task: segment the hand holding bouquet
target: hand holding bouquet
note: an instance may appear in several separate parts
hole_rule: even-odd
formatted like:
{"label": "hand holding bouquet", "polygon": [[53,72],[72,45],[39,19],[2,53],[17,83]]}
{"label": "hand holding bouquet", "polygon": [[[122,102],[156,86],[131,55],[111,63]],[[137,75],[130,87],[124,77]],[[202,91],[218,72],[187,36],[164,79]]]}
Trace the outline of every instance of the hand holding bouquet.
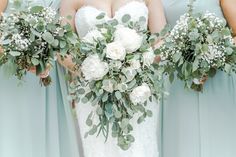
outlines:
{"label": "hand holding bouquet", "polygon": [[[0,21],[0,33],[2,36],[0,42],[3,48],[3,54],[0,59],[0,64],[6,64],[11,73],[21,80],[26,73],[31,69],[36,69],[36,74],[38,75],[43,72],[44,72],[47,67],[51,66],[56,59],[56,53],[59,53],[63,58],[67,53],[71,53],[76,47],[77,40],[77,36],[73,32],[69,25],[61,26],[61,17],[58,16],[56,11],[49,7],[45,8],[41,6],[33,6],[35,7],[30,7],[24,11],[16,11],[10,14],[3,14],[2,18]],[[46,86],[50,84],[51,80],[50,76],[41,79],[42,83]]]}
{"label": "hand holding bouquet", "polygon": [[[85,103],[89,102],[90,104],[94,106],[94,110],[90,114],[88,113],[87,125],[91,127],[86,136],[90,135],[103,133],[106,138],[110,132],[114,138],[117,138],[118,144],[124,150],[128,149],[135,140],[132,134],[133,127],[130,121],[133,117],[138,115],[137,123],[145,122],[145,118],[152,116],[152,111],[147,109],[148,101],[158,101],[162,93],[162,70],[155,70],[153,63],[155,56],[152,47],[152,37],[149,31],[144,31],[139,27],[139,23],[129,23],[130,16],[126,14],[123,18],[124,24],[118,24],[118,21],[114,19],[108,22],[97,26],[95,29],[88,32],[86,36],[82,38],[80,45],[81,47],[76,60],[78,64],[81,74],[78,84],[73,83],[71,87],[78,97],[78,101]],[[99,123],[93,122],[94,117],[99,119]],[[101,14],[98,19],[102,18],[104,14]],[[141,23],[144,18],[140,18]]]}
{"label": "hand holding bouquet", "polygon": [[169,75],[170,80],[173,81],[176,72],[177,73],[177,77],[181,80],[185,81],[185,86],[192,89],[196,91],[202,91],[203,87],[202,79],[203,80],[208,77],[213,77],[219,69],[228,73],[236,70],[236,51],[230,29],[226,26],[226,22],[215,15],[215,14],[207,12],[202,14],[198,13],[196,14],[192,13],[192,4],[190,4],[189,12],[180,17],[175,26],[166,39],[164,44],[161,48],[159,52],[162,58],[166,71]]}

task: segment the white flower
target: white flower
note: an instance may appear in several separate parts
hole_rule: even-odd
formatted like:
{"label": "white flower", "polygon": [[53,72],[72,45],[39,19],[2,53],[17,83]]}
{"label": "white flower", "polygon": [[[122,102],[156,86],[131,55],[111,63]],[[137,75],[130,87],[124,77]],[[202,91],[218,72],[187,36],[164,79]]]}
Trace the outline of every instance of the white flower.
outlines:
{"label": "white flower", "polygon": [[154,52],[152,48],[150,48],[145,52],[143,54],[143,63],[144,65],[149,67],[154,61],[155,57],[155,56]]}
{"label": "white flower", "polygon": [[114,84],[112,80],[108,79],[107,80],[103,80],[102,85],[103,83],[102,88],[103,89],[108,92],[111,93],[114,91]]}
{"label": "white flower", "polygon": [[131,68],[132,68],[136,70],[140,68],[141,66],[140,62],[139,61],[139,60],[132,59],[130,62],[130,64]]}
{"label": "white flower", "polygon": [[97,42],[96,41],[100,39],[103,39],[105,37],[101,34],[102,33],[95,29],[90,31],[82,38],[82,41],[92,44],[96,44]]}
{"label": "white flower", "polygon": [[117,42],[114,42],[107,44],[105,51],[106,53],[106,57],[114,60],[121,60],[121,61],[125,59],[126,54],[126,50],[125,49],[120,42],[116,41]]}
{"label": "white flower", "polygon": [[97,54],[89,56],[83,61],[81,68],[81,70],[84,75],[85,79],[89,81],[96,80],[100,80],[108,73],[109,69],[108,64],[106,62],[102,62]]}
{"label": "white flower", "polygon": [[151,95],[151,91],[149,87],[146,83],[143,83],[142,85],[135,88],[133,90],[130,94],[130,99],[132,102],[132,103],[136,104],[140,103],[141,104],[147,101]]}
{"label": "white flower", "polygon": [[115,39],[113,40],[118,41],[120,41],[122,45],[123,45],[127,52],[127,53],[131,53],[134,52],[140,48],[142,43],[143,38],[133,29],[130,29],[130,28],[119,25],[118,27],[117,25],[117,29],[114,34]]}

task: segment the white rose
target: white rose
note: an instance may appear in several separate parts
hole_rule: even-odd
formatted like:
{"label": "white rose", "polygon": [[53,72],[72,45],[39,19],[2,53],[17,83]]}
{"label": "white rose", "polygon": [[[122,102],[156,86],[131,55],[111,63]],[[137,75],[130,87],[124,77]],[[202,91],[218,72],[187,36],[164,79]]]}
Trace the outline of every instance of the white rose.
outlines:
{"label": "white rose", "polygon": [[149,87],[146,83],[141,84],[143,85],[137,87],[134,89],[133,90],[130,94],[130,99],[132,102],[132,103],[136,104],[140,103],[141,104],[147,101],[151,95],[151,91]]}
{"label": "white rose", "polygon": [[118,41],[120,41],[122,45],[123,45],[127,52],[127,53],[131,53],[134,52],[140,48],[142,43],[143,38],[133,29],[130,29],[130,28],[119,25],[118,27],[117,25],[117,29],[114,34],[115,39],[113,40]]}
{"label": "white rose", "polygon": [[100,80],[108,73],[109,69],[108,64],[106,62],[102,62],[99,57],[99,56],[95,54],[95,55],[88,56],[83,62],[81,68],[81,70],[86,80],[92,81],[93,80]]}
{"label": "white rose", "polygon": [[152,48],[150,48],[145,52],[143,54],[143,59],[144,65],[149,67],[154,61],[155,57],[155,56],[154,52]]}
{"label": "white rose", "polygon": [[136,70],[140,68],[141,66],[140,61],[138,60],[132,59],[130,62],[131,69],[132,68]]}
{"label": "white rose", "polygon": [[116,41],[117,42],[114,42],[107,44],[105,51],[106,53],[106,57],[114,60],[121,60],[121,61],[125,59],[126,54],[126,50],[125,49],[120,42]]}
{"label": "white rose", "polygon": [[82,38],[83,43],[84,42],[86,42],[92,44],[96,44],[96,41],[100,39],[104,39],[104,37],[100,31],[99,33],[99,31],[95,29],[90,31]]}

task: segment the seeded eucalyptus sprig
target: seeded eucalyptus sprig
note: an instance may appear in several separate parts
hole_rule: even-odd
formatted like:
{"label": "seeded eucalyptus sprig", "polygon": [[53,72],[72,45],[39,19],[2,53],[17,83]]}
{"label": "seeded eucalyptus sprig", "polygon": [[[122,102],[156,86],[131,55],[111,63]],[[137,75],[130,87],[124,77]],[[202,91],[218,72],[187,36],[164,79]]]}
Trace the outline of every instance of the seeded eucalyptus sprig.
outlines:
{"label": "seeded eucalyptus sprig", "polygon": [[[35,6],[31,7],[28,7],[24,9],[16,10],[12,13],[6,14],[8,13],[4,13],[0,21],[0,33],[2,36],[0,39],[0,43],[2,46],[4,51],[3,55],[0,59],[0,64],[8,66],[4,66],[8,72],[16,76],[20,81],[28,73],[29,69],[36,67],[36,75],[38,75],[46,70],[47,67],[52,66],[56,60],[56,54],[60,55],[62,58],[66,56],[66,54],[73,54],[73,52],[78,50],[77,46],[78,44],[78,37],[73,31],[70,25],[61,26],[61,22],[62,18],[57,13],[57,11],[49,7]],[[50,84],[52,80],[51,80],[50,76],[39,81],[45,86]]]}
{"label": "seeded eucalyptus sprig", "polygon": [[209,12],[203,13],[193,13],[192,7],[194,1],[190,1],[189,9],[188,13],[181,16],[167,38],[166,37],[165,42],[161,47],[160,52],[162,59],[162,64],[165,68],[165,71],[169,76],[170,81],[173,82],[175,77],[185,82],[185,87],[190,88],[196,91],[203,91],[204,83],[204,79],[214,77],[218,71],[223,71],[229,74],[235,72],[236,66],[236,48],[234,44],[230,29],[227,26],[225,20],[218,17],[214,14]]}

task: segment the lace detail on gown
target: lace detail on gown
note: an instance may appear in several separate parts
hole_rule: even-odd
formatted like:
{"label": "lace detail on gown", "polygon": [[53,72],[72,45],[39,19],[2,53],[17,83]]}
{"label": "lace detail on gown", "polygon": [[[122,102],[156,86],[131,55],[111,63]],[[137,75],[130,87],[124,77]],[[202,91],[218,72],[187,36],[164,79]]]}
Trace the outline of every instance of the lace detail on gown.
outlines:
{"label": "lace detail on gown", "polygon": [[[159,105],[156,103],[149,103],[148,105],[149,109],[153,111],[153,117],[148,119],[143,123],[139,125],[137,122],[138,117],[134,117],[131,123],[134,127],[134,131],[132,133],[135,137],[136,141],[132,145],[129,150],[125,151],[121,150],[117,145],[117,140],[109,136],[108,140],[105,144],[105,138],[101,135],[97,137],[95,136],[90,136],[81,139],[83,147],[84,157],[148,157],[158,157],[158,125]],[[106,12],[91,6],[85,6],[78,10],[75,18],[76,28],[79,35],[81,37],[85,36],[88,31],[94,28],[96,24],[100,24],[109,20],[116,19],[120,22],[122,15],[128,14],[131,16],[131,20],[135,22],[139,21],[139,17],[145,17],[147,22],[143,24],[143,28],[147,30],[148,16],[148,9],[145,3],[140,1],[131,1],[124,5],[119,9],[115,13],[113,18],[109,17]],[[85,134],[90,128],[85,124],[88,115],[94,108],[89,104],[85,104],[79,103],[76,107],[79,127],[82,138]],[[105,18],[102,20],[97,20],[96,17],[102,12],[106,14]],[[99,117],[93,117],[95,121]]]}
{"label": "lace detail on gown", "polygon": [[[148,17],[148,9],[145,3],[144,2],[136,1],[131,1],[124,5],[116,11],[114,17],[109,17],[107,13],[104,11],[100,9],[98,9],[92,6],[84,6],[78,10],[75,17],[75,21],[76,29],[80,37],[81,37],[85,36],[88,31],[93,28],[98,24],[104,23],[105,22],[109,20],[116,19],[119,21],[121,21],[122,16],[126,14],[128,14],[132,17],[131,20],[135,22],[135,21],[139,21],[139,18],[143,16],[144,17],[146,18],[146,23],[143,24],[143,28],[146,29],[147,29]],[[104,13],[106,14],[105,18],[101,20],[97,20],[96,18],[100,13]]]}

